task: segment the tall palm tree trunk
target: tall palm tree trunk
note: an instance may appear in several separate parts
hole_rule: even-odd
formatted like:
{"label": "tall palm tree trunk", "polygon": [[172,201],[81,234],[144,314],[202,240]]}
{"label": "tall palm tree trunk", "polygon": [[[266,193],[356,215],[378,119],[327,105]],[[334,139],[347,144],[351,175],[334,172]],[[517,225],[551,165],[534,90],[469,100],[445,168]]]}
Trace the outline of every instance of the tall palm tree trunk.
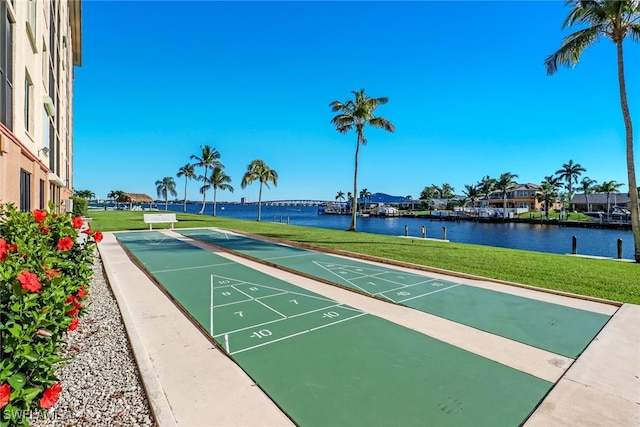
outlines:
{"label": "tall palm tree trunk", "polygon": [[217,189],[218,188],[214,187],[214,192],[213,205],[213,209],[212,216],[216,216],[216,209],[217,193]]}
{"label": "tall palm tree trunk", "polygon": [[263,183],[261,182],[260,181],[259,195],[258,214],[258,216],[257,221],[260,222],[261,220],[261,200]]}
{"label": "tall palm tree trunk", "polygon": [[168,192],[166,192],[165,195],[165,211],[168,211]]}
{"label": "tall palm tree trunk", "polygon": [[585,206],[587,211],[591,211],[589,204],[588,194],[587,193],[585,189],[585,196],[586,204]]}
{"label": "tall palm tree trunk", "polygon": [[353,189],[353,193],[352,214],[351,223],[347,231],[356,231],[356,225],[357,203],[357,186],[358,164],[359,153],[360,141],[360,137],[357,131],[357,143],[355,157],[354,180]]}
{"label": "tall palm tree trunk", "polygon": [[503,198],[503,218],[504,220],[507,216],[506,205],[507,207],[506,198],[506,193],[505,191]]}
{"label": "tall palm tree trunk", "polygon": [[629,190],[632,231],[634,241],[634,258],[636,262],[640,262],[640,218],[635,168],[633,146],[633,128],[627,100],[624,67],[622,40],[616,41],[618,65],[618,75],[620,94],[620,99],[624,122],[626,135],[626,151],[628,175],[628,184]]}
{"label": "tall palm tree trunk", "polygon": [[186,207],[187,193],[187,188],[188,178],[185,178],[185,195],[183,208],[183,212],[186,213],[187,211]]}
{"label": "tall palm tree trunk", "polygon": [[[206,202],[206,190],[204,190],[203,193],[203,204],[199,214],[203,214],[205,210]],[[204,183],[206,184],[207,180],[207,177],[208,167],[205,167],[205,172],[203,182]]]}

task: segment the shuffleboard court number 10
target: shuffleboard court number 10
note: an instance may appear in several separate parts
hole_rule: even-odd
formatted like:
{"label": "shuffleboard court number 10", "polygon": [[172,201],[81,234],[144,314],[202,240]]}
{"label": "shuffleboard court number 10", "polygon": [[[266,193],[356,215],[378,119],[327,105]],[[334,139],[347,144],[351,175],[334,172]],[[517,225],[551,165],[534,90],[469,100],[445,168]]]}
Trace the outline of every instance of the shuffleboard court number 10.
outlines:
{"label": "shuffleboard court number 10", "polygon": [[335,312],[336,311],[331,311],[329,312],[325,312],[322,317],[325,318],[332,318],[339,317],[339,313]]}
{"label": "shuffleboard court number 10", "polygon": [[259,339],[268,337],[272,335],[272,333],[270,330],[266,329],[261,329],[263,330],[255,331],[250,335],[250,337],[255,338],[259,338]]}

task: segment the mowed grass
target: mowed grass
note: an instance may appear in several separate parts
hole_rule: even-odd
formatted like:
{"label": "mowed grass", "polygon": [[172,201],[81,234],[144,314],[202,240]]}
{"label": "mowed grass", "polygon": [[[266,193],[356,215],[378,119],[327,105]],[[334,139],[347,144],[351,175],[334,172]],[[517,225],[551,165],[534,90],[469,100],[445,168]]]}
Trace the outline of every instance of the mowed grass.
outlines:
{"label": "mowed grass", "polygon": [[[640,264],[620,261],[592,259],[545,253],[457,243],[447,243],[364,233],[306,227],[267,222],[262,222],[189,214],[177,213],[178,222],[174,228],[216,227],[316,246],[342,250],[501,280],[626,303],[640,304]],[[141,230],[149,228],[143,221],[143,212],[113,211],[90,211],[91,227],[102,231]],[[169,224],[157,224],[154,229],[169,228]]]}

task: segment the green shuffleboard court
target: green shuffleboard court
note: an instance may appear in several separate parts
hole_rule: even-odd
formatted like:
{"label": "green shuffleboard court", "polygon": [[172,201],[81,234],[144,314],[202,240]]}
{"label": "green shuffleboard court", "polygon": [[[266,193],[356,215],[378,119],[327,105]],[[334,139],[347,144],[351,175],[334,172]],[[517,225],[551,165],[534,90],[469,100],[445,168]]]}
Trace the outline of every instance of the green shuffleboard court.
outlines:
{"label": "green shuffleboard court", "polygon": [[159,232],[115,233],[120,243],[205,333],[209,333],[218,344],[274,401],[296,424],[306,426],[405,426],[428,425],[467,426],[471,425],[516,426],[524,422],[551,388],[553,384],[327,298],[242,265]]}
{"label": "green shuffleboard court", "polygon": [[180,230],[183,235],[297,272],[384,299],[532,346],[571,358],[577,358],[609,320],[610,316],[500,292],[410,273],[389,267],[376,266],[356,260],[350,260],[324,253],[297,248],[209,229]]}

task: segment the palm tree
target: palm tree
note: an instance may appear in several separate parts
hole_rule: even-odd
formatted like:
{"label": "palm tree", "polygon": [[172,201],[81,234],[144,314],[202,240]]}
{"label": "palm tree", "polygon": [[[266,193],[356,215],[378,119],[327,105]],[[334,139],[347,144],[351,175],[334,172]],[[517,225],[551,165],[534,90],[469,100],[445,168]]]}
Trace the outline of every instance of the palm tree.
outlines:
{"label": "palm tree", "polygon": [[507,205],[506,199],[507,195],[507,191],[514,187],[517,183],[513,180],[519,176],[517,174],[513,174],[509,172],[504,172],[506,173],[501,174],[496,184],[496,190],[501,191],[503,196],[503,218],[507,217],[506,207]]}
{"label": "palm tree", "polygon": [[254,181],[258,180],[260,183],[257,222],[261,221],[261,203],[262,189],[264,184],[268,188],[270,188],[268,184],[270,180],[274,186],[277,186],[278,175],[276,171],[272,169],[262,160],[256,159],[249,164],[247,170],[242,179],[241,186],[243,189]]}
{"label": "palm tree", "polygon": [[344,200],[345,196],[345,193],[341,191],[338,191],[336,197],[335,195],[335,200]]}
{"label": "palm tree", "polygon": [[481,195],[479,189],[477,185],[465,185],[465,190],[462,191],[466,198],[472,205],[475,209],[475,205]]}
{"label": "palm tree", "polygon": [[395,128],[391,122],[383,117],[375,117],[374,112],[377,107],[388,102],[388,97],[371,98],[364,93],[364,88],[359,91],[352,91],[355,97],[355,100],[349,100],[344,103],[336,100],[328,104],[331,108],[332,112],[340,112],[330,122],[335,125],[338,132],[344,134],[353,128],[355,128],[357,139],[356,144],[353,194],[352,218],[348,231],[356,231],[357,189],[358,161],[360,145],[366,145],[367,140],[364,134],[364,127],[367,125],[383,129],[390,132],[394,132]]}
{"label": "palm tree", "polygon": [[455,189],[451,185],[447,183],[443,183],[440,189],[441,198],[445,199],[449,199],[453,198]]}
{"label": "palm tree", "polygon": [[187,184],[189,179],[196,179],[197,177],[195,170],[195,165],[188,163],[178,169],[177,177],[179,178],[183,176],[185,177],[185,181],[184,198],[183,212],[187,212],[186,206],[187,198]]}
{"label": "palm tree", "polygon": [[594,188],[598,181],[594,180],[593,180],[588,177],[584,177],[581,181],[580,183],[580,187],[582,190],[584,194],[586,203],[586,210],[587,212],[591,211],[591,207],[590,207],[588,195],[593,193],[595,188]]}
{"label": "palm tree", "polygon": [[227,190],[233,193],[234,189],[229,183],[231,182],[231,178],[225,173],[221,167],[214,167],[210,178],[207,183],[214,189],[213,209],[212,216],[216,216],[216,198],[218,189],[223,190]]}
{"label": "palm tree", "polygon": [[[201,152],[200,156],[196,155],[191,155],[190,158],[197,161],[194,166],[205,168],[205,172],[201,181],[205,182],[205,186],[203,188],[206,186],[208,169],[217,166],[222,166],[218,159],[220,158],[220,154],[215,148],[211,148],[208,144],[204,146],[200,146]],[[199,214],[203,214],[205,209],[206,199],[206,192],[209,187],[203,191],[201,191],[203,195],[203,204]]]}
{"label": "palm tree", "polygon": [[168,198],[169,194],[175,197],[178,195],[175,188],[176,184],[173,177],[164,177],[163,179],[155,182],[158,198],[164,198],[165,202],[165,210],[168,210]]}
{"label": "palm tree", "polygon": [[363,198],[364,207],[365,211],[367,209],[366,202],[367,199],[370,199],[371,195],[371,191],[370,193],[367,188],[365,188],[361,190],[359,195],[362,200]]}
{"label": "palm tree", "polygon": [[120,190],[113,190],[108,193],[107,198],[112,200],[116,202],[116,209],[120,208],[119,207],[119,204],[118,199],[125,194],[124,191]]}
{"label": "palm tree", "polygon": [[95,193],[90,190],[77,190],[75,191],[74,192],[76,197],[80,197],[85,199],[88,201],[94,200],[96,196],[95,197]]}
{"label": "palm tree", "polygon": [[563,167],[555,172],[560,180],[565,180],[566,184],[566,188],[568,192],[568,199],[571,200],[573,193],[573,183],[578,183],[578,179],[582,172],[586,172],[586,169],[579,164],[574,164],[573,160],[569,160],[569,162],[562,165]]}
{"label": "palm tree", "polygon": [[549,209],[550,205],[558,199],[558,187],[561,185],[557,177],[550,176],[546,176],[541,183],[540,189],[540,193],[536,195],[538,202],[544,203],[545,211],[545,215],[548,220],[549,217]]}
{"label": "palm tree", "polygon": [[609,181],[605,181],[600,185],[596,187],[596,191],[602,193],[606,193],[607,199],[607,214],[611,213],[610,212],[610,194],[615,193],[619,193],[621,192],[617,189],[623,185],[622,183],[618,183],[614,180]]}
{"label": "palm tree", "polygon": [[[583,51],[602,38],[610,38],[616,46],[618,79],[621,107],[626,137],[626,152],[628,179],[628,187],[632,189],[637,187],[635,171],[632,122],[627,99],[624,69],[623,44],[625,38],[629,33],[631,41],[640,42],[640,3],[636,0],[569,0],[566,4],[573,7],[561,27],[570,28],[575,24],[583,24],[587,27],[571,34],[564,39],[561,48],[545,60],[548,75],[552,75],[557,71],[558,65],[575,66],[578,62]],[[630,201],[631,219],[635,250],[634,257],[636,262],[640,262],[640,212],[637,193],[630,191]]]}
{"label": "palm tree", "polygon": [[495,191],[497,182],[496,179],[492,178],[487,175],[481,179],[477,185],[479,193],[484,196],[487,200],[487,209],[489,206],[489,196]]}

